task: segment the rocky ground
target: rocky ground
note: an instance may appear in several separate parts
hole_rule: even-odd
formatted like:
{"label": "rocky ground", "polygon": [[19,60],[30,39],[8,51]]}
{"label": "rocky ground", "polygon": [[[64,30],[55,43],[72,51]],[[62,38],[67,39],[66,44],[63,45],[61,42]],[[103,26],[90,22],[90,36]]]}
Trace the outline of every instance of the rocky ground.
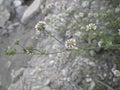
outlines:
{"label": "rocky ground", "polygon": [[[4,52],[6,48],[14,46],[13,42],[18,39],[24,47],[25,46],[32,45],[38,49],[44,49],[50,51],[55,51],[64,50],[64,47],[58,42],[54,39],[46,35],[42,34],[36,40],[34,25],[40,20],[44,20],[47,16],[52,15],[59,12],[54,9],[55,7],[51,5],[53,5],[55,2],[60,4],[57,5],[61,5],[65,2],[68,7],[72,6],[73,4],[77,5],[78,4],[82,13],[81,18],[81,22],[87,19],[91,21],[98,16],[100,12],[109,12],[113,7],[118,14],[120,11],[120,4],[119,0],[65,0],[67,1],[61,0],[0,0],[0,90],[120,90],[120,80],[114,81],[115,78],[111,70],[114,65],[118,69],[120,69],[119,62],[120,64],[120,55],[119,51],[115,51],[107,52],[109,51],[101,52],[97,52],[91,51],[87,53],[89,54],[87,57],[81,54],[74,58],[74,52],[70,53],[71,52],[65,52],[56,54],[42,55],[22,55],[6,56]],[[64,43],[66,39],[70,35],[69,30],[64,32],[59,33],[53,30],[54,35]],[[107,29],[104,25],[108,23],[103,21],[99,22],[99,19],[94,20],[102,30]],[[73,33],[73,36],[77,36],[79,34]],[[19,50],[22,49],[19,47],[15,47]],[[87,70],[89,73],[83,72]],[[92,75],[93,76],[89,76],[88,73]]]}

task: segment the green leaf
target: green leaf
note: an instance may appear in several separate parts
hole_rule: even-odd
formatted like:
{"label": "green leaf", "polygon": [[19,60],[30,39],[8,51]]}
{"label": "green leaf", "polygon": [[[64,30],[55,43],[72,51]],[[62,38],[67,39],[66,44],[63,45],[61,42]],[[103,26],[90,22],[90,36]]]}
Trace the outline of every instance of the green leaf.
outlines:
{"label": "green leaf", "polygon": [[14,44],[17,45],[19,45],[19,40],[16,40]]}
{"label": "green leaf", "polygon": [[15,55],[16,53],[16,49],[7,49],[5,52],[6,55],[10,56],[11,55]]}

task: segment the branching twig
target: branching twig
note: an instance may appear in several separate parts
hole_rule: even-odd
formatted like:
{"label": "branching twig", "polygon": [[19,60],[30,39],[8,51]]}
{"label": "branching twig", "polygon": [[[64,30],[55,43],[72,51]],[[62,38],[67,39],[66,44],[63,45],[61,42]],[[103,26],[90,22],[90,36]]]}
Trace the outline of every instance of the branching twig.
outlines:
{"label": "branching twig", "polygon": [[64,43],[62,42],[49,32],[46,30],[45,31],[45,32],[56,40],[61,44],[64,46]]}
{"label": "branching twig", "polygon": [[101,84],[106,87],[110,90],[116,90],[114,89],[110,86],[101,81],[97,79],[94,79],[95,81]]}

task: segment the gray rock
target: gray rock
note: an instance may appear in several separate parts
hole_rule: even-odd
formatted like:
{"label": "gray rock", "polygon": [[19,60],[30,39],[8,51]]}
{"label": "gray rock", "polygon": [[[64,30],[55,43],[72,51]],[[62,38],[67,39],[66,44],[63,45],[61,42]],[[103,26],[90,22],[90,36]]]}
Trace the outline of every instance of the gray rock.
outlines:
{"label": "gray rock", "polygon": [[0,90],[6,90],[8,89],[3,86],[0,86]]}
{"label": "gray rock", "polygon": [[107,7],[104,6],[100,7],[100,9],[101,10],[105,11],[107,9],[105,8]]}
{"label": "gray rock", "polygon": [[96,10],[94,9],[99,9],[99,3],[97,1],[93,1],[91,4],[91,9]]}
{"label": "gray rock", "polygon": [[33,17],[36,13],[40,11],[40,5],[44,3],[46,0],[34,0],[34,1],[26,10],[23,15],[21,19],[21,22],[24,24],[26,24],[29,19]]}
{"label": "gray rock", "polygon": [[89,12],[88,14],[88,18],[91,18],[93,16],[93,12]]}
{"label": "gray rock", "polygon": [[89,7],[89,3],[91,2],[87,1],[83,1],[82,3],[82,7],[85,8]]}
{"label": "gray rock", "polygon": [[90,56],[95,56],[96,55],[95,51],[91,50],[89,52]]}
{"label": "gray rock", "polygon": [[[88,70],[88,73],[91,73],[91,65],[92,67],[96,66],[94,62],[91,61],[94,60],[91,56],[89,60],[87,57],[83,57],[80,55],[76,57],[76,53],[74,51],[71,53],[68,51],[65,52],[56,54],[44,55],[42,56],[38,55],[34,55],[30,61],[30,57],[27,65],[25,64],[27,67],[25,70],[20,70],[16,71],[12,74],[12,78],[13,82],[10,86],[8,90],[82,90],[81,87],[82,81],[84,85],[83,84],[83,88],[85,84],[83,79],[85,79],[84,71],[85,73],[87,67]],[[45,9],[47,5],[52,3],[54,3],[54,1],[58,1],[59,4],[62,0],[47,0],[49,2],[44,4],[46,5],[44,8],[43,2],[46,0],[36,0],[35,0],[25,12],[24,13],[23,17],[20,10],[18,10],[18,15],[22,16],[22,20],[21,18],[22,23],[27,23],[31,17],[35,18],[37,17],[33,15],[40,10]],[[35,45],[39,50],[43,49],[48,51],[50,52],[59,51],[63,50],[63,47],[54,39],[45,35],[44,36],[40,35],[40,38],[36,37],[37,45]],[[29,38],[26,39],[23,37],[29,35],[30,37],[35,34],[29,32],[33,30],[33,29],[30,28],[26,30],[27,26],[26,28],[27,25],[25,25],[25,29],[19,28],[18,30],[16,27],[17,32],[15,33],[17,38],[21,40],[25,40],[22,42],[24,46],[32,44],[31,43],[29,39],[28,41]],[[80,6],[81,13],[82,11],[91,13],[87,16],[85,12],[85,15],[81,15],[81,21],[90,20],[87,18],[94,16],[98,17],[97,16],[97,14],[93,10],[86,8],[89,7],[90,0],[85,0],[82,4],[83,10],[82,10]],[[14,58],[13,62],[17,62],[15,63],[11,63],[10,68],[14,66],[16,67],[19,66],[21,67],[23,65],[22,60],[24,60],[24,62],[27,62],[27,60],[21,57],[21,55]],[[52,33],[54,35],[60,40],[64,38],[59,36],[59,34],[55,33],[54,34]],[[92,56],[95,56],[96,53],[93,51],[89,51],[91,52],[87,52]],[[66,35],[68,37],[70,37],[71,32],[66,32]],[[78,37],[83,34],[82,33],[82,32],[79,33],[74,37],[78,36]],[[82,30],[86,27],[81,25],[79,28],[83,29]],[[69,0],[66,0],[66,2],[68,2],[67,5],[71,3]],[[57,14],[54,12],[50,12],[52,13],[47,13],[50,14]],[[31,22],[29,23],[34,23],[38,21],[38,20]],[[20,9],[18,8],[23,6],[18,6],[16,9],[17,12],[17,9]],[[41,12],[39,15],[40,19],[41,17]],[[95,5],[97,5],[97,3],[92,3]],[[86,52],[81,52],[82,55],[82,53],[84,54]],[[93,9],[98,9],[94,7],[96,6],[92,6],[95,8]],[[20,35],[20,31],[24,31],[21,33]],[[91,42],[89,39],[89,43],[91,44]],[[18,24],[15,24],[15,28],[17,25]],[[65,35],[65,33],[63,33],[63,36]],[[67,29],[64,30],[69,30],[69,28]],[[52,29],[51,32],[54,32]],[[91,10],[89,11],[87,12],[87,10]],[[31,26],[32,28],[35,26]],[[14,24],[13,26],[10,27],[14,27]],[[20,57],[20,59],[17,58]],[[18,59],[19,61],[19,62],[17,61]],[[41,8],[38,7],[40,6]],[[44,19],[43,17],[42,20]],[[71,29],[74,31],[72,28]],[[19,64],[21,63],[22,65]]]}
{"label": "gray rock", "polygon": [[44,87],[40,90],[51,90],[50,87]]}
{"label": "gray rock", "polygon": [[15,7],[18,7],[22,5],[22,2],[19,0],[14,0],[13,4],[14,4]]}
{"label": "gray rock", "polygon": [[4,29],[1,34],[3,35],[1,36],[8,37],[9,35],[8,30],[6,29]]}
{"label": "gray rock", "polygon": [[[23,82],[19,82],[17,84],[13,84],[7,90],[31,90],[27,88],[27,89],[24,89],[24,86],[22,85],[21,85]],[[18,85],[17,85],[18,84]]]}
{"label": "gray rock", "polygon": [[[7,28],[10,32],[14,29],[14,28],[19,26],[19,24],[21,23],[18,22],[14,23],[8,26]],[[10,31],[10,30],[11,30],[11,31]]]}
{"label": "gray rock", "polygon": [[[67,59],[67,53],[64,53],[60,55],[62,56],[55,54],[57,55],[48,56],[44,56],[40,57],[34,56],[30,62],[29,60],[29,67],[24,72],[23,76],[21,78],[23,79],[18,80],[18,83],[14,86],[18,85],[19,82],[21,82],[25,81],[25,83],[31,83],[29,86],[31,86],[31,90],[51,90],[56,89],[54,90],[59,90],[60,87],[61,89],[62,90],[82,90],[81,87],[76,84],[76,81],[74,84],[73,80],[75,80],[75,76],[76,78],[79,72],[79,78],[80,76],[80,70],[81,66],[79,64],[81,64],[84,59],[82,58],[78,59],[74,65],[71,65],[75,62],[73,61],[72,61],[69,63]],[[40,48],[48,48],[46,49],[50,51],[54,48],[52,46],[57,43],[54,39],[50,38],[45,38],[40,42],[38,43]],[[56,62],[51,65],[50,64],[50,63],[52,61]],[[72,77],[70,73],[74,74],[73,77]],[[23,85],[24,85],[26,86],[27,85],[23,83]],[[11,90],[16,90],[14,89],[8,89]],[[80,66],[78,68],[77,64],[78,65]],[[49,43],[51,44],[46,44]],[[75,71],[75,75],[74,73]],[[33,82],[32,84],[31,82]],[[17,90],[19,90],[18,88]],[[49,86],[51,87],[48,87]],[[76,89],[73,89],[74,88]]]}
{"label": "gray rock", "polygon": [[10,68],[11,65],[11,61],[8,61],[6,64],[6,68]]}
{"label": "gray rock", "polygon": [[116,7],[118,8],[115,8],[115,12],[118,13],[120,13],[120,7]]}
{"label": "gray rock", "polygon": [[46,86],[50,84],[51,81],[48,79],[45,83],[44,85]]}
{"label": "gray rock", "polygon": [[3,2],[3,0],[0,0],[0,6]]}
{"label": "gray rock", "polygon": [[3,27],[6,22],[6,20],[7,22],[10,17],[10,15],[9,11],[5,8],[1,6],[0,7],[0,27]]}
{"label": "gray rock", "polygon": [[16,22],[16,23],[11,24],[7,27],[8,33],[13,34],[11,33],[16,32],[16,28],[18,28],[20,23]]}
{"label": "gray rock", "polygon": [[0,87],[2,85],[1,78],[1,74],[0,77]]}
{"label": "gray rock", "polygon": [[16,8],[17,17],[20,18],[22,17],[25,11],[28,7],[29,6],[24,5],[26,6],[20,6]]}
{"label": "gray rock", "polygon": [[14,83],[18,81],[23,74],[24,70],[24,68],[22,68],[17,71],[15,72],[14,70],[11,74],[12,78],[12,82]]}

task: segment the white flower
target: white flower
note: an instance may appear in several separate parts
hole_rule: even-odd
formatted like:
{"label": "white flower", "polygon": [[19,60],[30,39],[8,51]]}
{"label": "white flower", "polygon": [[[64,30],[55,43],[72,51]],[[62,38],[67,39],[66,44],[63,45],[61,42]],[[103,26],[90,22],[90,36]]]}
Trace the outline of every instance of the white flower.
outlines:
{"label": "white flower", "polygon": [[102,45],[103,41],[101,39],[98,43],[98,46],[101,47],[102,47]]}
{"label": "white flower", "polygon": [[82,32],[78,31],[76,33],[75,31],[75,36],[80,37],[82,34]]}
{"label": "white flower", "polygon": [[95,24],[91,23],[90,24],[86,26],[86,31],[92,30],[96,30],[97,26]]}
{"label": "white flower", "polygon": [[91,82],[92,80],[92,78],[86,78],[86,82]]}
{"label": "white flower", "polygon": [[120,76],[120,71],[115,69],[116,68],[112,68],[112,71],[115,76],[118,77]]}
{"label": "white flower", "polygon": [[54,3],[50,3],[52,4],[49,4],[46,6],[48,10],[49,9],[52,8],[54,5]]}
{"label": "white flower", "polygon": [[46,23],[44,21],[40,21],[35,25],[36,35],[39,35],[41,33],[39,32],[45,29],[45,27]]}
{"label": "white flower", "polygon": [[67,71],[64,69],[62,71],[62,75],[66,76]]}
{"label": "white flower", "polygon": [[84,17],[84,13],[80,12],[79,15],[80,17]]}
{"label": "white flower", "polygon": [[76,40],[74,39],[68,39],[65,43],[65,47],[68,49],[76,49]]}
{"label": "white flower", "polygon": [[120,29],[118,29],[118,35],[120,35]]}
{"label": "white flower", "polygon": [[61,8],[61,4],[59,2],[55,2],[55,6],[59,11]]}

